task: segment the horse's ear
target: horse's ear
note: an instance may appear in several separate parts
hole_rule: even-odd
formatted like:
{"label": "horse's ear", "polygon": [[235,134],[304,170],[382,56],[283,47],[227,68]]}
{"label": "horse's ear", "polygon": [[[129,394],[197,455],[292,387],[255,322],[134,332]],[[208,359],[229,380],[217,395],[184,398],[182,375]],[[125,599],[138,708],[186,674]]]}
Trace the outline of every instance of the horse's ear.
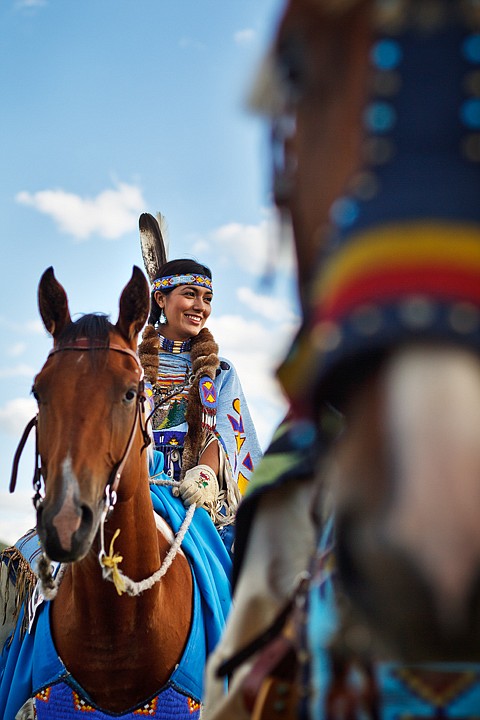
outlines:
{"label": "horse's ear", "polygon": [[150,310],[150,301],[149,286],[145,276],[141,270],[136,266],[134,266],[131,278],[125,287],[121,295],[119,306],[120,310],[116,328],[125,339],[129,342],[134,341],[145,324]]}
{"label": "horse's ear", "polygon": [[63,287],[55,278],[53,267],[49,267],[43,274],[40,280],[38,288],[38,300],[39,310],[44,324],[47,331],[56,339],[67,325],[71,322],[71,318],[68,303],[67,295]]}

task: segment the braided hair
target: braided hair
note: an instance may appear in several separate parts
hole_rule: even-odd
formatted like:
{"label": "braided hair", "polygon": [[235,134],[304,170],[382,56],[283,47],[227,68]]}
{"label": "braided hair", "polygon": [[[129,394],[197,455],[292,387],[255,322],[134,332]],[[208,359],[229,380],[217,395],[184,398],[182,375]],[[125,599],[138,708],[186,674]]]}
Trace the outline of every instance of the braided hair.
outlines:
{"label": "braided hair", "polygon": [[[205,440],[205,431],[202,425],[202,407],[199,391],[199,381],[202,376],[207,375],[214,381],[220,362],[218,356],[218,346],[209,330],[205,326],[197,335],[192,337],[192,341],[190,353],[194,378],[188,394],[188,403],[185,419],[188,425],[188,431],[185,438],[181,474],[182,479],[188,470],[198,464],[200,452]],[[156,327],[160,317],[161,310],[156,300],[154,290],[151,295],[151,307],[148,323],[143,333],[143,338],[138,349],[139,357],[145,372],[146,379],[154,386],[158,379],[160,343]],[[209,268],[191,259],[177,259],[165,263],[158,271],[155,280],[172,275],[195,274],[204,275],[211,279],[213,274]],[[165,294],[170,293],[174,288],[159,291]]]}

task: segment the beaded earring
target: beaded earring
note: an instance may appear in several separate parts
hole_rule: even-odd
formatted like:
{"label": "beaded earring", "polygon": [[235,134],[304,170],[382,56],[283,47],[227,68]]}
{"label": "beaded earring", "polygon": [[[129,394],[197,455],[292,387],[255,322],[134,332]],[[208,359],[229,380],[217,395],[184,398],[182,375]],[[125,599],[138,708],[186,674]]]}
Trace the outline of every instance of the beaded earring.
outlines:
{"label": "beaded earring", "polygon": [[161,308],[161,311],[158,323],[165,326],[168,322],[168,321],[163,308]]}

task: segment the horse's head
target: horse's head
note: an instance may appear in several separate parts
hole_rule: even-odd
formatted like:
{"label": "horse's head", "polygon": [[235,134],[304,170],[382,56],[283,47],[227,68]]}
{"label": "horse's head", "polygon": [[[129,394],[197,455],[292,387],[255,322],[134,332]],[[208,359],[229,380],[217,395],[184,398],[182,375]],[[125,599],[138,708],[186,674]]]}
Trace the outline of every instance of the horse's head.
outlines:
{"label": "horse's head", "polygon": [[[356,651],[363,652],[365,639],[409,662],[478,660],[480,631],[480,529],[477,516],[480,503],[480,359],[469,350],[440,345],[416,343],[393,352],[346,394],[344,407],[344,429],[326,457],[318,478],[325,491],[333,495],[335,507],[339,585],[353,610],[342,638]],[[357,633],[363,622],[372,635]]]}
{"label": "horse's head", "polygon": [[[54,339],[54,346],[43,368],[34,380],[33,393],[38,403],[37,433],[41,470],[45,483],[45,497],[37,503],[37,529],[44,549],[51,559],[66,562],[78,560],[87,553],[95,536],[106,501],[106,491],[116,489],[120,465],[140,463],[141,434],[137,433],[139,410],[139,395],[142,391],[142,370],[136,355],[137,337],[147,319],[149,308],[149,288],[143,273],[135,267],[131,278],[121,294],[119,318],[114,326],[103,315],[85,315],[75,322],[71,320],[66,293],[56,279],[52,267],[45,271],[39,283],[38,295],[40,312],[45,326]],[[120,483],[119,492],[126,498],[133,492],[132,487]],[[129,453],[132,442],[135,452]]]}
{"label": "horse's head", "polygon": [[251,95],[252,109],[270,117],[272,126],[273,189],[277,206],[291,217],[294,232],[301,292],[305,293],[330,224],[330,211],[335,200],[344,190],[360,162],[362,133],[361,122],[368,82],[368,50],[371,37],[371,28],[365,2],[338,2],[334,0],[288,0],[275,39],[255,82]]}
{"label": "horse's head", "polygon": [[334,443],[318,477],[334,491],[339,565],[344,589],[373,630],[405,657],[416,660],[479,657],[480,626],[480,529],[475,513],[480,504],[480,457],[478,432],[480,399],[480,230],[478,127],[478,91],[471,85],[479,70],[478,3],[449,0],[288,0],[272,51],[269,82],[273,98],[275,151],[278,203],[290,213],[294,230],[305,315],[304,325],[279,375],[297,410],[319,416],[326,400],[343,409],[346,427],[340,440]]}

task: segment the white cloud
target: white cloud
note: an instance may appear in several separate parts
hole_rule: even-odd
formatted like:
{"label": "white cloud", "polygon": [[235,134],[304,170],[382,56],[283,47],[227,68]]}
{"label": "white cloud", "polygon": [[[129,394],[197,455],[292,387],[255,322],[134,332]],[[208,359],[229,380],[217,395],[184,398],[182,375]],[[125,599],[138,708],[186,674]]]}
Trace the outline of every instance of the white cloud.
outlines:
{"label": "white cloud", "polygon": [[7,433],[20,437],[26,424],[35,414],[37,410],[37,404],[33,398],[17,398],[8,402],[0,408],[0,430]]}
{"label": "white cloud", "polygon": [[29,320],[19,323],[13,322],[8,318],[0,315],[0,326],[6,327],[8,331],[13,332],[17,334],[30,336],[31,334],[40,335],[45,335],[46,333],[44,326],[40,319],[33,320]]}
{"label": "white cloud", "polygon": [[238,223],[230,223],[222,226],[212,232],[207,240],[203,238],[196,241],[193,252],[200,254],[207,247],[215,252],[216,260],[242,268],[254,275],[260,276],[268,271],[278,268],[287,273],[292,273],[294,266],[294,257],[293,244],[290,233],[286,228],[280,227],[277,215],[272,210],[265,210],[265,217],[256,225],[245,225]]}
{"label": "white cloud", "polygon": [[15,5],[15,9],[27,9],[45,6],[48,2],[45,0],[16,0]]}
{"label": "white cloud", "polygon": [[205,44],[204,44],[199,41],[195,39],[190,37],[185,36],[180,39],[179,44],[180,48],[193,48],[197,50],[205,50],[206,48]]}
{"label": "white cloud", "polygon": [[269,320],[279,323],[291,325],[297,324],[299,320],[298,316],[293,312],[290,298],[280,298],[256,293],[250,288],[245,286],[237,288],[237,296],[240,301],[254,312]]}
{"label": "white cloud", "polygon": [[234,35],[234,40],[236,44],[241,45],[245,45],[249,44],[254,41],[256,34],[254,30],[250,28],[246,28],[238,31]]}
{"label": "white cloud", "polygon": [[18,203],[32,207],[42,213],[50,216],[59,227],[61,231],[71,235],[80,240],[84,240],[95,234],[108,239],[115,239],[137,228],[138,214],[145,208],[146,204],[139,186],[122,183],[117,183],[115,189],[106,189],[93,198],[84,197],[58,189],[49,189],[31,193],[24,191],[18,193],[15,198]]}
{"label": "white cloud", "polygon": [[18,357],[26,351],[27,347],[26,343],[22,342],[18,342],[13,344],[6,349],[6,354],[11,357]]}
{"label": "white cloud", "polygon": [[33,489],[21,491],[17,488],[14,495],[11,494],[6,491],[0,491],[0,505],[2,509],[0,540],[8,544],[14,544],[26,531],[35,526],[36,521],[35,512],[32,501]]}
{"label": "white cloud", "polygon": [[12,367],[0,369],[0,379],[6,378],[17,377],[27,377],[32,378],[35,376],[36,372],[32,367],[23,363]]}
{"label": "white cloud", "polygon": [[287,404],[275,377],[276,368],[284,356],[292,336],[286,327],[280,330],[278,325],[268,325],[237,315],[223,315],[210,318],[208,325],[219,345],[219,354],[232,362],[238,373],[249,407],[262,448],[266,449],[274,429],[285,413]]}
{"label": "white cloud", "polygon": [[42,321],[38,319],[36,320],[32,320],[28,321],[21,326],[29,334],[33,334],[46,335],[46,331]]}

